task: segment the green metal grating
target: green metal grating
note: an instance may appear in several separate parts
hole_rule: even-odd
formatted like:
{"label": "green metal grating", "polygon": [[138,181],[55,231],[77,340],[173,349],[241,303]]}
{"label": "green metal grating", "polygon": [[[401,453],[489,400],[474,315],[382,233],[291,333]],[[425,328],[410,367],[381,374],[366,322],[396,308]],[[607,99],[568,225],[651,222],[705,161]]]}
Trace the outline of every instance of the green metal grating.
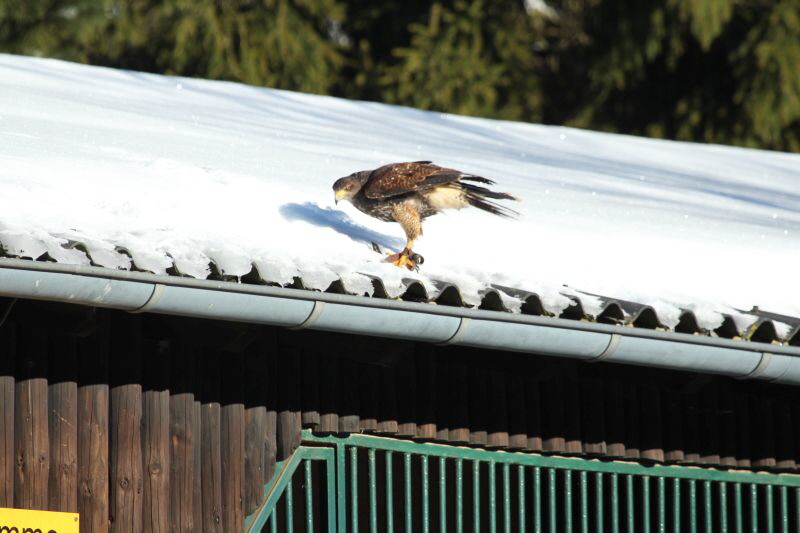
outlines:
{"label": "green metal grating", "polygon": [[270,483],[265,504],[247,520],[247,531],[299,533],[323,532],[336,533],[464,533],[635,533],[752,533],[761,532],[800,533],[800,476],[604,461],[463,448],[362,435],[344,437],[318,436],[304,431],[302,445]]}

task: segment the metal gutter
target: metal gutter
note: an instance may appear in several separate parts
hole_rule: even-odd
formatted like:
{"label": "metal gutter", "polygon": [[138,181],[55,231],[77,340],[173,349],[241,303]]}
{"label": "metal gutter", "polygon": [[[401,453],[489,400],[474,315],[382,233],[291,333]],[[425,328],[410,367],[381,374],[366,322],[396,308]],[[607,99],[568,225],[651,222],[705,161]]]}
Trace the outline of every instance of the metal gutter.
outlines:
{"label": "metal gutter", "polygon": [[740,378],[761,379],[778,383],[800,384],[800,348],[796,347],[700,336],[562,319],[456,307],[229,282],[202,280],[85,266],[0,258],[0,296],[46,300],[117,309],[132,312],[146,312],[282,326],[297,329],[306,328],[428,342],[445,345],[458,345],[575,358],[587,361],[605,361],[725,375]]}

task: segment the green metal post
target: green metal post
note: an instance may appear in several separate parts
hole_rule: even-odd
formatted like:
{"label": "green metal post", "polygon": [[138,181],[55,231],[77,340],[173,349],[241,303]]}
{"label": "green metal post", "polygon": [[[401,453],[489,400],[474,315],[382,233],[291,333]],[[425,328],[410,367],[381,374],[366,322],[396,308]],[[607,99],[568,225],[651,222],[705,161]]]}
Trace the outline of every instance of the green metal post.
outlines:
{"label": "green metal post", "polygon": [[557,477],[555,468],[549,468],[548,470],[549,482],[548,491],[550,526],[550,533],[557,533],[557,496],[556,483]]}
{"label": "green metal post", "polygon": [[496,522],[497,519],[496,514],[497,507],[496,502],[496,481],[495,462],[491,460],[488,464],[489,472],[489,533],[497,533]]}
{"label": "green metal post", "polygon": [[720,529],[721,533],[728,533],[727,489],[727,483],[723,482],[719,482],[719,497],[720,501],[719,505],[720,523]]}
{"label": "green metal post", "polygon": [[346,496],[345,467],[345,445],[337,441],[336,448],[337,480],[337,493],[339,496],[336,500],[336,513],[338,526],[337,533],[346,533],[346,504],[347,506]]}
{"label": "green metal post", "polygon": [[473,533],[480,533],[480,503],[481,505],[480,496],[480,462],[474,459],[473,464],[473,475],[472,479],[473,485]]}
{"label": "green metal post", "polygon": [[579,478],[580,489],[581,511],[580,510],[581,518],[581,533],[589,533],[589,522],[588,499],[588,473],[585,471],[581,471]]}
{"label": "green metal post", "polygon": [[447,532],[447,510],[446,487],[446,459],[443,457],[439,457],[439,472],[440,476],[439,485],[439,498],[440,506],[439,510],[440,520],[440,532]]}
{"label": "green metal post", "polygon": [[456,533],[463,533],[463,459],[456,459],[455,466],[456,497]]}
{"label": "green metal post", "polygon": [[612,518],[611,522],[612,528],[612,533],[619,533],[619,498],[618,475],[615,473],[611,473],[611,492]]}
{"label": "green metal post", "polygon": [[765,485],[764,488],[766,492],[766,502],[765,506],[766,522],[766,530],[768,533],[772,533],[774,530],[773,501],[773,490],[771,485]]}
{"label": "green metal post", "polygon": [[358,477],[357,470],[357,447],[350,447],[350,471],[351,493],[351,507],[350,511],[351,519],[351,533],[358,533],[359,528],[358,525],[358,506],[359,502],[357,481]]}
{"label": "green metal post", "polygon": [[758,502],[757,485],[753,483],[750,486],[751,514],[751,533],[758,533]]}
{"label": "green metal post", "polygon": [[422,491],[422,533],[429,533],[429,480],[428,457],[427,455],[420,456],[421,461]]}
{"label": "green metal post", "polygon": [[386,533],[394,533],[394,515],[393,474],[393,451],[387,451],[385,456],[386,470]]}
{"label": "green metal post", "polygon": [[525,494],[526,496],[525,479],[525,469],[524,465],[518,465],[518,515],[519,533],[526,533],[526,501]]}
{"label": "green metal post", "polygon": [[706,533],[713,533],[713,519],[711,485],[711,481],[705,481],[703,485],[704,505],[705,513],[705,529]]}
{"label": "green metal post", "polygon": [[626,480],[627,524],[627,532],[630,533],[635,531],[635,523],[634,500],[634,480],[631,474],[626,475]]}
{"label": "green metal post", "polygon": [[597,525],[596,529],[597,533],[603,533],[604,529],[604,480],[602,471],[601,472],[596,473],[596,515]]}
{"label": "green metal post", "polygon": [[780,489],[781,509],[781,513],[782,533],[789,533],[789,515],[790,511],[788,505],[788,490],[786,486],[782,486]]}
{"label": "green metal post", "polygon": [[693,479],[689,481],[689,509],[690,529],[690,533],[697,533],[697,502],[696,481]]}
{"label": "green metal post", "polygon": [[504,533],[511,533],[511,510],[510,471],[510,463],[503,463],[503,499],[504,521]]}
{"label": "green metal post", "polygon": [[405,515],[405,533],[412,533],[412,502],[411,479],[411,453],[404,453],[404,469],[405,509],[404,507]]}
{"label": "green metal post", "polygon": [[743,527],[744,529],[743,520],[742,497],[742,490],[741,483],[734,483],[734,509],[735,513],[736,533],[743,533]]}
{"label": "green metal post", "polygon": [[[541,468],[537,466],[533,468],[533,492],[532,499],[533,497],[534,520],[534,533],[542,533],[542,512],[541,489]],[[800,501],[800,489],[798,492],[798,498]]]}
{"label": "green metal post", "polygon": [[650,478],[647,476],[642,476],[642,521],[643,519],[642,530],[645,533],[650,533]]}
{"label": "green metal post", "polygon": [[293,533],[294,518],[293,509],[293,500],[292,483],[290,482],[286,487],[285,492],[286,514],[286,527],[285,529],[286,533]]}
{"label": "green metal post", "polygon": [[375,449],[369,449],[368,452],[369,491],[370,511],[370,533],[377,533],[377,497],[376,460]]}
{"label": "green metal post", "polygon": [[681,533],[681,513],[680,480],[676,477],[673,481],[673,533]]}
{"label": "green metal post", "polygon": [[658,521],[658,533],[666,533],[666,497],[665,480],[663,476],[659,476],[657,479]]}
{"label": "green metal post", "polygon": [[564,470],[564,531],[567,533],[572,533],[572,470]]}
{"label": "green metal post", "polygon": [[313,519],[313,498],[311,460],[304,460],[305,476],[305,491],[306,513],[306,531],[310,532],[314,532]]}

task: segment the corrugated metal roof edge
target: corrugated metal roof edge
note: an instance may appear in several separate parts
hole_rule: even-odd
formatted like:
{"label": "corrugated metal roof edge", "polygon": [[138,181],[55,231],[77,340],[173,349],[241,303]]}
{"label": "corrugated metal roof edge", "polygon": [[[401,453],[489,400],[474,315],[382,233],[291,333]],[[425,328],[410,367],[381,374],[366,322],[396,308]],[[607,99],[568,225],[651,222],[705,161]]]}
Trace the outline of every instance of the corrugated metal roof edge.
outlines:
{"label": "corrugated metal roof edge", "polygon": [[[800,356],[800,347],[784,344],[756,342],[672,331],[634,327],[627,325],[589,321],[533,314],[513,313],[487,308],[469,308],[403,299],[373,298],[333,292],[324,292],[270,285],[249,284],[229,281],[158,275],[147,272],[108,269],[103,267],[76,265],[18,259],[0,258],[0,270],[7,269],[56,273],[96,278],[152,284],[158,287],[173,286],[231,293],[270,296],[283,299],[309,301],[352,306],[399,310],[422,314],[516,324],[528,324],[560,329],[601,333],[700,345],[723,347],[731,349]],[[0,283],[0,295],[25,297],[14,293],[15,289]],[[153,296],[149,294],[142,308],[128,310],[141,312],[146,311]],[[66,289],[62,300],[68,302],[73,299]],[[106,303],[97,301],[98,307],[111,307]],[[37,295],[33,293],[26,296],[35,299]]]}
{"label": "corrugated metal roof edge", "polygon": [[[574,289],[562,292],[572,303],[564,309],[557,311],[546,307],[538,294],[527,290],[495,284],[480,293],[480,309],[512,313],[514,309],[505,304],[509,297],[521,302],[519,313],[524,315],[557,317],[567,319],[628,326],[639,328],[744,340],[759,343],[800,346],[800,317],[790,317],[757,310],[736,310],[752,317],[751,324],[741,330],[733,316],[722,313],[723,323],[713,330],[704,329],[694,312],[689,309],[682,309],[676,325],[671,328],[665,325],[654,308],[648,305],[590,293]],[[444,281],[432,280],[435,290],[435,294],[430,294],[424,285],[416,280],[408,278],[403,280],[404,288],[398,299],[409,301],[434,303],[444,306],[471,308],[465,301],[458,286]],[[256,264],[251,264],[251,272],[241,277],[226,275],[212,261],[209,265],[210,276],[205,280],[191,277],[199,281],[229,281],[253,286],[266,285],[282,286],[295,289],[306,289],[303,278],[297,277],[291,285],[282,285],[263,273]],[[373,298],[390,298],[381,278],[368,274],[360,274],[371,280],[373,287]],[[357,295],[341,278],[333,282],[324,292]],[[84,254],[91,265],[107,270],[116,270],[96,265],[85,246],[78,242],[71,242],[63,247]],[[0,261],[17,260],[50,263],[54,260],[47,253],[36,260],[7,255],[4,251],[0,251]],[[594,315],[587,312],[579,294],[600,301],[601,305]],[[174,263],[168,271],[170,278],[181,279],[185,277]],[[148,272],[138,268],[129,253],[118,248],[118,252],[130,258],[131,272]],[[775,322],[782,322],[789,327],[783,327],[784,335],[780,334]]]}

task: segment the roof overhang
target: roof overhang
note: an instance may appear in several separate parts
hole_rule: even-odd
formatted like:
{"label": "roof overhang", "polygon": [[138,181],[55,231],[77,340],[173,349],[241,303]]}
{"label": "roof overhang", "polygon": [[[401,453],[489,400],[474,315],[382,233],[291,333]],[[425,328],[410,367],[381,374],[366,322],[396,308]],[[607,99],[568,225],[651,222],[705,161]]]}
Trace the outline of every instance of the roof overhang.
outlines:
{"label": "roof overhang", "polygon": [[12,298],[42,300],[116,309],[133,313],[154,313],[278,326],[296,329],[312,329],[416,341],[445,345],[466,346],[596,361],[612,362],[722,375],[743,379],[757,379],[786,384],[800,384],[800,347],[758,343],[563,319],[386,299],[370,298],[279,287],[193,279],[103,268],[0,258],[0,295]]}

